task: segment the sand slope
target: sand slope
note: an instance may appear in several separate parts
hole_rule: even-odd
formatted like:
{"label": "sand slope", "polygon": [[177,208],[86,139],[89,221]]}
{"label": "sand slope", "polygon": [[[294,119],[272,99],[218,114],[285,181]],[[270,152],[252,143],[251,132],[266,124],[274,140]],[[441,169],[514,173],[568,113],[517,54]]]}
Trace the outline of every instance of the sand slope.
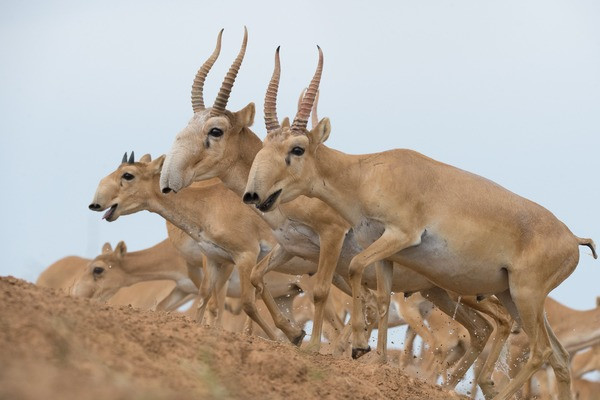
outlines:
{"label": "sand slope", "polygon": [[0,282],[0,399],[273,399],[430,399],[451,399],[460,397],[406,376],[395,367],[368,365],[324,355],[310,355],[290,345],[198,326],[191,320],[176,313],[148,312],[126,307],[113,307],[63,295],[51,289],[42,288],[11,277],[1,277]]}

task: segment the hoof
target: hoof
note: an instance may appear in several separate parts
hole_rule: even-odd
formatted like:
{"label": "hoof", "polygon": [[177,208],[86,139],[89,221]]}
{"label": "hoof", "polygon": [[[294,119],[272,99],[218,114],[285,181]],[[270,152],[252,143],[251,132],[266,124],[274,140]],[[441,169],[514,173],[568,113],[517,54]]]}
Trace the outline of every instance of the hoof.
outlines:
{"label": "hoof", "polygon": [[292,340],[292,344],[293,344],[296,346],[300,346],[306,334],[307,333],[303,330],[302,330],[300,335]]}
{"label": "hoof", "polygon": [[352,351],[352,357],[353,359],[357,359],[369,352],[371,351],[371,349],[369,345],[367,348],[353,348]]}

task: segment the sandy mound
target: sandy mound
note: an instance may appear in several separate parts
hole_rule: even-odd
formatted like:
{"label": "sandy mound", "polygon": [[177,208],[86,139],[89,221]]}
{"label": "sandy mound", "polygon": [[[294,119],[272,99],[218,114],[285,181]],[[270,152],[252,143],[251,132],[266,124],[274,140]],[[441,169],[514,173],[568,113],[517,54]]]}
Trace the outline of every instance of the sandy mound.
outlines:
{"label": "sandy mound", "polygon": [[201,398],[246,399],[310,399],[314,398],[337,399],[450,399],[459,397],[406,376],[395,367],[368,365],[321,355],[309,355],[290,345],[197,326],[193,321],[176,313],[146,312],[126,307],[112,307],[66,296],[49,289],[40,288],[12,277],[0,278],[0,399],[197,399]]}

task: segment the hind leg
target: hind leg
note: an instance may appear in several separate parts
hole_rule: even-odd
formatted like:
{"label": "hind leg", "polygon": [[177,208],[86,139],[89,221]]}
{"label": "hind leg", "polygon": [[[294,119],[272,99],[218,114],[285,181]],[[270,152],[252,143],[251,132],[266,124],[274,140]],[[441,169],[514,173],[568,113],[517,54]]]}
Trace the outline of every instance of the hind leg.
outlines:
{"label": "hind leg", "polygon": [[558,399],[567,399],[571,394],[571,378],[569,364],[569,354],[560,343],[554,333],[547,320],[546,316],[544,314],[544,323],[552,348],[554,352],[550,358],[549,362],[553,369],[555,374],[558,392]]}
{"label": "hind leg", "polygon": [[[513,380],[500,392],[496,398],[507,400],[511,398],[553,354],[553,350],[546,329],[544,321],[544,303],[547,293],[534,282],[531,281],[531,276],[520,276],[516,272],[510,278],[510,291],[512,299],[517,308],[522,325],[523,331],[527,334],[530,346],[530,351],[529,360],[517,374]],[[560,399],[571,399],[570,393]]]}

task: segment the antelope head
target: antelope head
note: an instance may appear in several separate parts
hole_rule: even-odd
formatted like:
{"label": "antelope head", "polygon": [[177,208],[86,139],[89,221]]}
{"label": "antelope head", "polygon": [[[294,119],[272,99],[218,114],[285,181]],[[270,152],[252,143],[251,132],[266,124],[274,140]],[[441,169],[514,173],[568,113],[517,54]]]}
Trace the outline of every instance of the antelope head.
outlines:
{"label": "antelope head", "polygon": [[320,48],[318,65],[313,78],[301,101],[299,108],[292,124],[286,118],[281,125],[277,119],[276,108],[276,100],[280,75],[279,47],[275,55],[275,68],[265,96],[264,112],[267,135],[263,143],[263,147],[255,157],[249,176],[243,200],[248,204],[255,204],[258,209],[264,212],[272,210],[280,202],[287,202],[310,190],[311,182],[316,172],[315,153],[319,145],[326,141],[331,129],[329,118],[324,118],[315,125],[313,119],[313,128],[309,131],[307,127],[308,119],[317,96],[323,65],[323,54]]}
{"label": "antelope head", "polygon": [[121,216],[145,210],[155,190],[158,190],[157,180],[164,162],[164,155],[152,161],[149,154],[144,155],[137,163],[134,159],[133,151],[128,160],[126,152],[118,168],[100,181],[93,200],[88,209],[95,211],[106,211],[103,218],[110,222],[114,221]]}
{"label": "antelope head", "polygon": [[165,160],[165,167],[161,175],[160,186],[163,193],[168,193],[172,190],[176,192],[188,186],[195,180],[203,180],[218,176],[224,170],[228,168],[227,160],[235,161],[234,156],[228,154],[228,150],[240,146],[240,133],[253,124],[255,112],[254,103],[250,103],[240,111],[232,112],[226,109],[231,90],[245,54],[248,34],[245,27],[244,39],[238,55],[231,66],[223,82],[213,106],[208,108],[204,106],[203,93],[204,80],[220,53],[222,30],[218,35],[216,49],[197,72],[192,88],[192,106],[194,114],[186,127],[177,135],[172,147]]}
{"label": "antelope head", "polygon": [[109,242],[103,246],[101,254],[91,261],[75,282],[71,290],[71,294],[75,296],[95,299],[101,301],[106,301],[115,294],[122,287],[130,285],[128,277],[122,266],[124,257],[127,251],[125,243],[121,240],[113,250]]}

